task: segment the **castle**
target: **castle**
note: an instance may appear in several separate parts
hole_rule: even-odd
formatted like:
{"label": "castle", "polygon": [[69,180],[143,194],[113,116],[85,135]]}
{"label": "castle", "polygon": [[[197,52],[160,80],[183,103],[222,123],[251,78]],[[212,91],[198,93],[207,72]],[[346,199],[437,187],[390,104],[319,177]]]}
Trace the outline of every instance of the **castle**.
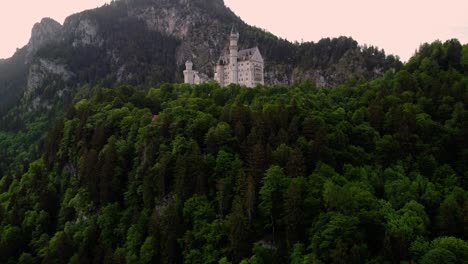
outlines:
{"label": "castle", "polygon": [[[238,84],[250,87],[254,87],[259,84],[264,85],[264,61],[262,56],[258,47],[242,50],[238,50],[239,33],[232,29],[230,36],[230,42],[229,49],[225,49],[221,55],[214,69],[214,79],[223,87],[232,84]],[[201,74],[193,70],[193,66],[192,62],[188,61],[186,63],[186,69],[184,72],[184,82],[191,84],[199,84],[204,82],[208,79]]]}
{"label": "castle", "polygon": [[184,73],[184,83],[194,84],[198,84],[206,82],[208,80],[207,76],[198,72],[193,70],[193,64],[191,61],[187,61],[185,64],[186,68],[183,73]]}

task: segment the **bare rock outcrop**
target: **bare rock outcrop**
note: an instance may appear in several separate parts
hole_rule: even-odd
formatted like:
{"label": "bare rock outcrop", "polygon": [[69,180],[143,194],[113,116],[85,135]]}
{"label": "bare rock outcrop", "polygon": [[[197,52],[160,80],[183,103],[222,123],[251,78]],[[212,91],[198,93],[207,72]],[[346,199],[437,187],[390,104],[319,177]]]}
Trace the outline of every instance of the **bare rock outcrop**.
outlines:
{"label": "bare rock outcrop", "polygon": [[26,57],[27,61],[31,60],[37,50],[41,48],[46,44],[55,41],[59,40],[62,30],[62,25],[56,21],[50,18],[43,18],[42,20],[34,25],[32,30],[31,37],[27,46],[27,50]]}

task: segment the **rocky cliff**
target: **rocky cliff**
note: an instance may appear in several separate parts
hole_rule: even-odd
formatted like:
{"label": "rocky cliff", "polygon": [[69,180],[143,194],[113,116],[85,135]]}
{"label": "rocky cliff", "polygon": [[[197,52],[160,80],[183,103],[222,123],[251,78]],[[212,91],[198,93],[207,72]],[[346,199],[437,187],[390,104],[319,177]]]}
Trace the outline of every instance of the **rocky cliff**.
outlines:
{"label": "rocky cliff", "polygon": [[58,22],[50,18],[43,18],[40,22],[35,24],[32,29],[30,41],[27,45],[27,51],[26,58],[28,61],[32,59],[36,51],[41,48],[45,45],[52,42],[60,40],[60,35],[62,27]]}

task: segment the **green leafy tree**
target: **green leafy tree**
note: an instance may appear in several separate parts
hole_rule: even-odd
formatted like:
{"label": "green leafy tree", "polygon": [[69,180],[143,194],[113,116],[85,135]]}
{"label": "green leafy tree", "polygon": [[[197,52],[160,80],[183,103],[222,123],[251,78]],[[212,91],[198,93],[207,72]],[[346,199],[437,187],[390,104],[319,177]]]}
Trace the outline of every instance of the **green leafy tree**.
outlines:
{"label": "green leafy tree", "polygon": [[269,218],[269,224],[272,230],[273,238],[275,238],[275,229],[278,224],[278,222],[281,218],[283,209],[282,204],[284,197],[285,192],[289,184],[289,179],[285,176],[282,168],[278,166],[271,166],[267,171],[263,180],[263,185],[260,190],[259,194],[260,196],[260,200],[259,207],[263,214]]}

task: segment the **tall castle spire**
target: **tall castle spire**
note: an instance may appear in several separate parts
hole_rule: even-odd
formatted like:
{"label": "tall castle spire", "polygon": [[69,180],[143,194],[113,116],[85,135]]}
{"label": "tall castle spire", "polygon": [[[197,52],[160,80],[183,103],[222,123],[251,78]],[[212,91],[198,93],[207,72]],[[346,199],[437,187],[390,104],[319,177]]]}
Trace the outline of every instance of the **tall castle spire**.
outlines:
{"label": "tall castle spire", "polygon": [[235,24],[233,24],[231,30],[231,35],[234,34],[238,34],[237,28],[236,28]]}
{"label": "tall castle spire", "polygon": [[233,83],[237,84],[238,82],[238,46],[239,34],[235,28],[234,24],[231,29],[230,40],[230,48],[229,46],[230,54],[230,65],[229,63],[230,71],[230,75],[231,83]]}

